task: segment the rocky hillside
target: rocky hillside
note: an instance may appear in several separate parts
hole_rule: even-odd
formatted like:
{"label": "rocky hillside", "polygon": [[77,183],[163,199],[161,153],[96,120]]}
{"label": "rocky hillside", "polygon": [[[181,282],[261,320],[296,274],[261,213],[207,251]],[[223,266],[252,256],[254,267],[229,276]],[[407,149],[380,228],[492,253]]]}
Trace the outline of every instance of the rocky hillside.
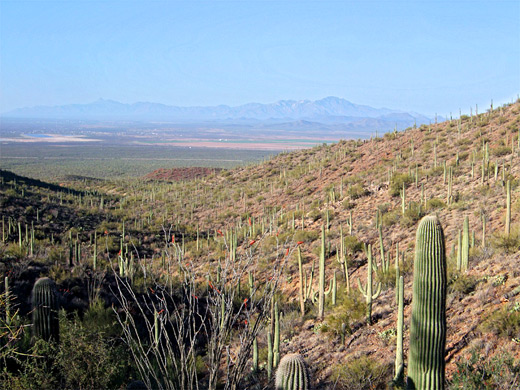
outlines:
{"label": "rocky hillside", "polygon": [[[92,230],[106,233],[106,262],[117,253],[119,243],[108,238],[121,236],[142,257],[159,260],[165,240],[182,244],[184,259],[200,271],[214,272],[218,262],[232,253],[238,259],[256,259],[250,270],[256,281],[267,280],[273,267],[285,264],[277,297],[281,311],[281,355],[296,352],[303,354],[310,367],[316,388],[383,388],[392,376],[396,349],[397,306],[395,296],[395,258],[404,277],[404,355],[408,355],[415,234],[419,220],[426,214],[436,214],[444,229],[448,266],[446,373],[451,388],[509,388],[519,381],[520,337],[520,274],[518,270],[520,240],[519,197],[520,155],[520,101],[481,113],[393,133],[369,140],[347,141],[279,155],[263,163],[227,171],[215,172],[200,178],[178,182],[163,182],[160,175],[151,175],[150,180],[131,182],[77,182],[68,184],[85,192],[82,205],[70,201],[89,215],[88,224],[74,232],[85,246],[84,253],[90,253]],[[301,250],[304,275],[308,278],[315,267],[314,281],[309,290],[311,297],[318,287],[317,277],[322,225],[326,230],[325,267],[327,285],[336,275],[337,287],[336,305],[327,295],[324,318],[318,318],[317,307],[309,300],[305,304],[305,315],[301,316],[299,298],[300,278],[297,254]],[[29,224],[33,218],[26,209],[49,209],[46,204],[32,204],[29,186],[24,195],[6,179],[1,188],[3,201],[0,213],[4,219]],[[373,287],[381,282],[381,293],[373,302],[370,325],[365,318],[365,299],[357,292],[358,277],[363,288],[367,282],[367,244],[371,244],[375,266]],[[467,217],[469,250],[467,270],[458,260],[466,239],[459,239]],[[43,234],[30,260],[40,262],[50,252]],[[266,329],[261,329],[258,338],[261,365],[265,363],[267,351]],[[506,184],[511,187],[511,223],[506,227]],[[2,243],[4,254],[17,242],[14,232]],[[482,387],[468,387],[467,383],[480,376]],[[55,234],[67,234],[61,223],[56,225]],[[382,256],[391,264],[386,272],[382,266]],[[346,289],[345,262],[351,289]],[[48,202],[58,202],[56,195],[48,195]],[[503,367],[500,375],[493,372],[496,367]],[[265,374],[259,383],[266,386]]]}

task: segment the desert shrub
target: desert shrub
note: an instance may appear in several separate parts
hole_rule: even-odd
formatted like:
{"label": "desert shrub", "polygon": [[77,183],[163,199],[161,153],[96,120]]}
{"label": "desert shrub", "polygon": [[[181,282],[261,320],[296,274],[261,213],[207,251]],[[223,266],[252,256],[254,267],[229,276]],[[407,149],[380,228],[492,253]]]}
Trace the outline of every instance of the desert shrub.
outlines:
{"label": "desert shrub", "polygon": [[353,200],[357,199],[363,196],[368,195],[368,190],[363,187],[362,184],[358,183],[349,187],[347,191],[347,195]]}
{"label": "desert shrub", "polygon": [[18,352],[17,365],[4,370],[0,374],[0,388],[32,389],[37,388],[47,389],[62,388],[66,389],[109,388],[122,388],[126,381],[131,371],[130,363],[131,359],[118,337],[107,337],[106,331],[86,327],[76,313],[70,320],[65,313],[62,309],[60,313],[60,344],[50,343],[40,339],[27,349],[25,343],[21,343]]}
{"label": "desert shrub", "polygon": [[458,272],[454,272],[450,277],[448,281],[448,293],[459,293],[465,295],[469,294],[474,291],[479,281],[477,277],[471,275],[463,274]]}
{"label": "desert shrub", "polygon": [[382,218],[382,222],[384,226],[391,226],[399,222],[399,221],[401,217],[401,211],[397,209],[394,210],[383,214]]}
{"label": "desert shrub", "polygon": [[294,237],[294,241],[298,242],[302,241],[303,242],[307,242],[307,243],[315,241],[319,237],[319,233],[318,231],[310,230],[299,230],[295,233]]}
{"label": "desert shrub", "polygon": [[377,206],[377,208],[381,214],[384,214],[388,212],[392,208],[392,204],[388,202],[382,204]]}
{"label": "desert shrub", "polygon": [[337,383],[337,389],[362,390],[374,390],[387,388],[387,383],[391,380],[392,370],[392,364],[388,363],[380,362],[367,356],[354,359],[343,365],[335,365],[332,377],[333,381]]}
{"label": "desert shrub", "polygon": [[516,302],[501,307],[500,309],[493,311],[485,321],[481,325],[482,330],[493,333],[498,336],[509,338],[516,337],[520,334],[520,302]]}
{"label": "desert shrub", "polygon": [[333,309],[332,313],[325,317],[323,324],[325,325],[320,328],[321,332],[330,332],[336,336],[341,334],[342,328],[342,324],[345,323],[347,333],[352,333],[351,324],[364,318],[366,310],[366,304],[358,289],[352,289],[348,294],[342,291],[339,294],[337,306]]}
{"label": "desert shrub", "polygon": [[438,198],[430,198],[426,203],[426,210],[429,211],[445,207],[446,206],[445,202]]}
{"label": "desert shrub", "polygon": [[346,253],[352,255],[356,253],[361,252],[363,249],[363,243],[359,241],[357,237],[348,235],[348,236],[344,237],[344,246]]}
{"label": "desert shrub", "polygon": [[511,152],[511,148],[507,146],[503,145],[500,145],[495,148],[491,149],[490,153],[494,156],[499,157],[510,154]]}
{"label": "desert shrub", "polygon": [[351,200],[347,198],[347,199],[344,200],[342,204],[343,204],[344,209],[349,210],[353,209],[355,207],[355,203],[351,202]]}
{"label": "desert shrub", "polygon": [[[131,360],[122,344],[117,345],[114,341],[104,337],[104,333],[108,330],[109,326],[84,327],[77,315],[69,321],[62,312],[60,320],[61,335],[60,340],[60,347],[56,357],[56,362],[64,376],[65,388],[115,388],[126,380],[127,362]],[[105,332],[99,331],[104,328]]]}
{"label": "desert shrub", "polygon": [[405,187],[408,187],[413,181],[413,177],[410,175],[406,173],[395,173],[392,177],[390,181],[389,190],[390,195],[393,196],[399,196],[404,184]]}
{"label": "desert shrub", "polygon": [[456,364],[457,368],[452,377],[449,387],[451,389],[478,390],[492,390],[499,389],[508,390],[514,388],[518,381],[520,374],[520,363],[514,360],[510,353],[498,354],[491,358],[483,355],[473,348],[470,359],[460,359]]}
{"label": "desert shrub", "polygon": [[429,170],[428,171],[427,175],[433,177],[442,175],[444,171],[444,169],[442,165],[438,165],[437,167],[433,167]]}
{"label": "desert shrub", "polygon": [[406,209],[402,219],[402,224],[403,224],[408,227],[414,225],[425,215],[422,209],[420,204],[415,202],[410,202],[410,203],[407,209]]}
{"label": "desert shrub", "polygon": [[516,253],[520,247],[520,229],[518,226],[514,226],[509,235],[502,233],[495,233],[491,241],[491,245],[495,248],[499,250],[509,254]]}
{"label": "desert shrub", "polygon": [[307,216],[314,222],[318,221],[321,217],[322,219],[322,214],[319,209],[314,209],[310,211]]}
{"label": "desert shrub", "polygon": [[383,272],[383,271],[380,266],[378,267],[376,274],[378,282],[381,282],[382,288],[385,289],[390,287],[394,287],[395,285],[396,279],[395,281],[396,275],[395,267],[394,263],[392,263],[388,271],[389,272]]}

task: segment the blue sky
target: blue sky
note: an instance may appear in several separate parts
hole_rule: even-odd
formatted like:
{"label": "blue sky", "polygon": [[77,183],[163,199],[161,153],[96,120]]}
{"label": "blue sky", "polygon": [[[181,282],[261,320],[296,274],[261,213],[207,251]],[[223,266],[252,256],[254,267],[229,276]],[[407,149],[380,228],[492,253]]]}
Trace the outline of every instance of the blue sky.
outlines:
{"label": "blue sky", "polygon": [[53,1],[0,1],[0,112],[26,106],[86,103],[102,98],[113,99],[126,103],[149,101],[181,106],[226,104],[235,105],[251,102],[268,103],[283,99],[318,99],[333,95],[361,104],[443,115],[473,106],[488,107],[492,98],[496,104],[511,101],[520,91],[520,1],[256,1]]}

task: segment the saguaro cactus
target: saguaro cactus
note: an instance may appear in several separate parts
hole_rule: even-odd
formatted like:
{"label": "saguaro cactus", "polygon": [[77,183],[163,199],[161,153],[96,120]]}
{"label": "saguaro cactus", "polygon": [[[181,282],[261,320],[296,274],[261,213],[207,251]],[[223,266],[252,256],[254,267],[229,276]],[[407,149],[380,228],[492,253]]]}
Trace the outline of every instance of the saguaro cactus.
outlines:
{"label": "saguaro cactus", "polygon": [[445,375],[446,306],[446,260],[444,235],[442,227],[436,216],[426,216],[421,221],[417,231],[413,286],[412,315],[410,331],[410,348],[407,385],[407,389],[444,389]]}
{"label": "saguaro cactus", "polygon": [[506,236],[510,236],[511,226],[511,183],[509,179],[506,184],[506,215],[505,232]]}
{"label": "saguaro cactus", "polygon": [[375,293],[372,293],[373,289],[372,284],[372,264],[372,249],[370,243],[367,248],[368,265],[367,274],[367,283],[364,289],[361,287],[361,283],[358,277],[358,286],[359,290],[366,300],[366,314],[367,322],[370,326],[372,323],[371,317],[372,311],[372,304],[373,300],[377,298],[380,294],[381,290],[381,283],[379,282]]}
{"label": "saguaro cactus", "polygon": [[469,227],[469,220],[467,215],[464,219],[463,225],[462,246],[462,269],[463,271],[467,271],[469,264],[469,250],[470,246]]}
{"label": "saguaro cactus", "polygon": [[404,384],[404,374],[403,351],[403,335],[404,313],[404,280],[403,276],[400,276],[398,286],[398,308],[397,331],[396,353],[395,368],[395,374],[393,382],[395,386],[401,388]]}
{"label": "saguaro cactus", "polygon": [[319,292],[318,299],[318,318],[323,319],[324,315],[325,299],[325,228],[322,224],[321,231],[321,247],[320,251],[319,274],[319,289],[318,294]]}
{"label": "saguaro cactus", "polygon": [[310,389],[310,377],[309,370],[301,354],[288,354],[281,359],[280,365],[276,373],[276,377],[275,386],[276,390],[306,390]]}
{"label": "saguaro cactus", "polygon": [[34,285],[32,293],[32,299],[33,313],[32,317],[33,323],[33,334],[38,337],[48,341],[52,340],[59,341],[59,327],[58,312],[59,306],[56,288],[56,286],[53,280],[47,277],[38,279]]}
{"label": "saguaro cactus", "polygon": [[273,362],[273,366],[277,368],[280,358],[280,313],[278,310],[278,303],[276,302],[274,308],[275,306],[275,319],[274,330],[273,351],[273,355],[274,357]]}

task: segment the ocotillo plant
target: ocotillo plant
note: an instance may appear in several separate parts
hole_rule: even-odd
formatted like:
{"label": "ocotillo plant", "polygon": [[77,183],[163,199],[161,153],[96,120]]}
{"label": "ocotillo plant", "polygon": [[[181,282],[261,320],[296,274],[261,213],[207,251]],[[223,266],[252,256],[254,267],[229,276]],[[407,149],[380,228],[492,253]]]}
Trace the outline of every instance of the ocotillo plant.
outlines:
{"label": "ocotillo plant", "polygon": [[32,317],[33,323],[33,334],[38,337],[48,341],[52,340],[59,341],[59,324],[58,315],[59,303],[55,284],[53,280],[47,277],[38,279],[34,285],[32,293],[32,301],[33,313]]}
{"label": "ocotillo plant", "polygon": [[306,390],[310,389],[310,375],[309,370],[303,358],[300,354],[291,354],[284,356],[276,373],[276,377],[275,386],[276,390]]}
{"label": "ocotillo plant", "polygon": [[361,283],[358,277],[358,286],[359,290],[366,300],[366,314],[367,322],[370,326],[372,323],[371,315],[372,313],[372,304],[373,300],[377,298],[380,294],[381,290],[381,283],[379,282],[375,293],[372,293],[372,251],[370,243],[367,248],[368,265],[367,274],[367,283],[364,289],[361,287]]}
{"label": "ocotillo plant", "polygon": [[447,283],[445,245],[443,230],[437,216],[426,216],[421,221],[417,230],[413,285],[412,316],[410,331],[410,350],[409,354],[407,388],[412,389],[444,389],[445,373],[446,306],[446,287]]}

